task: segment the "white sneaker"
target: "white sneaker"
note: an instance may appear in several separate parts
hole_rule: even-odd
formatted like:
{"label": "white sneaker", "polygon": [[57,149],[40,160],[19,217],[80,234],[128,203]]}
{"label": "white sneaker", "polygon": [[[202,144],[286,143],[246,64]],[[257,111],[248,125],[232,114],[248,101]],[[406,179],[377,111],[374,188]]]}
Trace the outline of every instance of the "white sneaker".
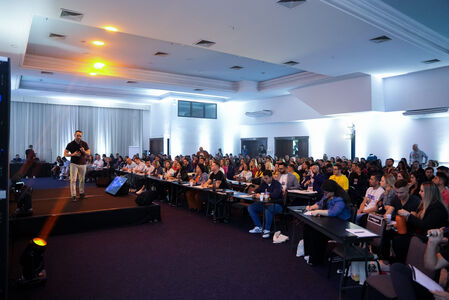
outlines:
{"label": "white sneaker", "polygon": [[270,236],[270,230],[263,230],[263,233],[262,238],[269,238]]}
{"label": "white sneaker", "polygon": [[249,230],[249,233],[255,234],[260,233],[262,233],[262,228],[261,228],[257,226],[253,228],[254,229]]}

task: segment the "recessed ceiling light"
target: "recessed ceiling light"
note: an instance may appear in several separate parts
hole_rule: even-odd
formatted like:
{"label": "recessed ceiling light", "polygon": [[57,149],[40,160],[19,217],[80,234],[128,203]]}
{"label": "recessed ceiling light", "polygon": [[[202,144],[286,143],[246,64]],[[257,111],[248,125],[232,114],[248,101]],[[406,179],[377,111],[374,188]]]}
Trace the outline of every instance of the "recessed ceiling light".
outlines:
{"label": "recessed ceiling light", "polygon": [[438,59],[430,59],[432,60],[428,60],[421,62],[425,64],[430,64],[440,62],[440,60]]}
{"label": "recessed ceiling light", "polygon": [[168,56],[168,53],[159,51],[153,54],[156,56]]}
{"label": "recessed ceiling light", "polygon": [[289,60],[291,61],[284,62],[283,64],[292,66],[295,65],[299,64],[300,63],[295,61]]}
{"label": "recessed ceiling light", "polygon": [[391,40],[392,39],[385,35],[384,35],[370,39],[371,42],[376,43],[381,43],[386,42]]}
{"label": "recessed ceiling light", "polygon": [[230,69],[237,70],[243,69],[243,67],[241,66],[236,65],[231,67],[230,68]]}
{"label": "recessed ceiling light", "polygon": [[105,30],[113,32],[117,32],[119,30],[115,27],[111,26],[107,26],[103,27]]}
{"label": "recessed ceiling light", "polygon": [[102,41],[101,41],[95,40],[97,41],[93,41],[92,44],[99,46],[103,46],[105,43]]}
{"label": "recessed ceiling light", "polygon": [[66,35],[53,33],[50,33],[49,36],[50,38],[57,39],[65,39],[66,37]]}
{"label": "recessed ceiling light", "polygon": [[209,47],[217,43],[211,41],[205,40],[201,40],[197,42],[194,44],[200,46],[205,47]]}
{"label": "recessed ceiling light", "polygon": [[101,62],[97,62],[93,64],[93,67],[96,69],[101,69],[105,67],[105,64]]}
{"label": "recessed ceiling light", "polygon": [[97,74],[93,72],[90,72],[89,75],[94,76],[98,75]]}
{"label": "recessed ceiling light", "polygon": [[66,19],[74,20],[75,21],[81,21],[84,15],[83,13],[78,12],[62,8],[61,11],[60,17]]}
{"label": "recessed ceiling light", "polygon": [[285,7],[289,8],[293,8],[297,6],[306,2],[306,0],[280,0],[276,2]]}

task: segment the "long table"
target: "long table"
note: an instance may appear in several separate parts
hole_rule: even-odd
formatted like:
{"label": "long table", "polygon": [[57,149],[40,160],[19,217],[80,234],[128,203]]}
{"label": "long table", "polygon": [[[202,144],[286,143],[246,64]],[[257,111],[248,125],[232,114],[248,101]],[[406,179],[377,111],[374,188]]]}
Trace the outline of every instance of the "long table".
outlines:
{"label": "long table", "polygon": [[[346,266],[347,253],[352,244],[356,242],[365,242],[380,237],[376,234],[371,232],[371,236],[360,237],[346,230],[351,229],[362,231],[367,231],[366,229],[348,221],[345,221],[335,217],[319,217],[307,215],[304,214],[305,208],[304,206],[290,206],[288,209],[289,213],[299,220],[325,235],[331,239],[339,243],[343,246],[343,266]],[[341,299],[341,291],[346,287],[343,287],[343,282],[345,274],[341,275],[339,287],[339,299]],[[367,246],[365,249],[365,266],[367,266],[368,252]]]}

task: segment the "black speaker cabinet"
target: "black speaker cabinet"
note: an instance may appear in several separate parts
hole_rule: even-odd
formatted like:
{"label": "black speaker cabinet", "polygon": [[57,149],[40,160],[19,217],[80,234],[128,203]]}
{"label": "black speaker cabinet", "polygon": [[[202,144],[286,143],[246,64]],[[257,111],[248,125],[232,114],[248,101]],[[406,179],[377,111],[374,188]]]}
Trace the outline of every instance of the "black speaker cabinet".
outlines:
{"label": "black speaker cabinet", "polygon": [[10,127],[10,104],[11,82],[10,62],[8,58],[0,56],[0,299],[7,299],[8,265],[8,256],[7,252],[8,248],[8,233],[9,229],[8,218],[8,204],[9,194],[8,190],[9,176],[9,149]]}

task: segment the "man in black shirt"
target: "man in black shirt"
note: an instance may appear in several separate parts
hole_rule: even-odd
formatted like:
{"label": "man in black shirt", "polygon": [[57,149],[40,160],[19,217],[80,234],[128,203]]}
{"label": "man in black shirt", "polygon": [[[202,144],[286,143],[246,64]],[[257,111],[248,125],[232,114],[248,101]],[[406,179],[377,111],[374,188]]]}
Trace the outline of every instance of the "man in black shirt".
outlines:
{"label": "man in black shirt", "polygon": [[81,140],[83,132],[78,129],[75,133],[75,139],[68,144],[64,152],[64,156],[71,157],[70,170],[70,187],[71,191],[72,201],[76,201],[76,181],[78,175],[79,183],[79,190],[80,196],[79,200],[81,200],[85,197],[84,188],[84,180],[86,172],[86,164],[87,156],[90,155],[90,150],[87,143]]}
{"label": "man in black shirt", "polygon": [[396,181],[395,186],[396,196],[392,200],[390,206],[386,206],[386,210],[387,210],[386,214],[392,214],[392,220],[394,220],[398,211],[403,209],[409,212],[417,212],[419,206],[421,201],[418,197],[409,194],[408,184],[406,180],[401,179],[401,180]]}
{"label": "man in black shirt", "polygon": [[228,188],[227,187],[227,183],[225,175],[220,171],[220,167],[216,161],[212,165],[212,171],[207,182],[206,182],[202,185],[206,187],[212,187],[213,189],[214,180],[215,182],[215,188],[222,189]]}

